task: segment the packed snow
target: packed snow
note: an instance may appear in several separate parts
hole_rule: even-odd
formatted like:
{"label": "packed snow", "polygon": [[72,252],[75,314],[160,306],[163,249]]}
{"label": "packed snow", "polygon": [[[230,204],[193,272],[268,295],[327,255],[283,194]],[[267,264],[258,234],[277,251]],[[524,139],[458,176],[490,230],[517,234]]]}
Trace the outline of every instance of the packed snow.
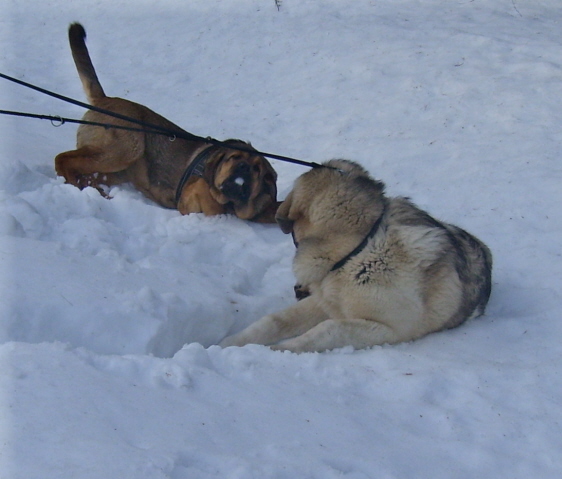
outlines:
{"label": "packed snow", "polygon": [[[388,195],[406,195],[439,219],[462,226],[488,244],[494,254],[493,293],[485,316],[413,342],[356,351],[349,347],[325,353],[291,354],[256,345],[221,349],[216,343],[265,315],[293,304],[292,241],[275,225],[252,224],[229,216],[184,215],[158,206],[127,185],[111,188],[109,201],[90,188],[81,191],[55,176],[53,157],[74,147],[76,126],[0,115],[0,361],[0,477],[10,479],[207,479],[558,478],[562,473],[562,326],[561,315],[562,255],[562,11],[558,0],[297,0],[166,0],[158,2],[117,0],[31,0],[5,2],[0,19],[0,72],[83,101],[84,97],[68,48],[67,27],[76,20],[85,25],[90,53],[106,93],[142,103],[197,135],[249,140],[259,150],[319,162],[338,157],[356,160],[387,185]],[[82,109],[0,79],[0,109],[80,118]],[[281,200],[305,168],[274,160]]]}

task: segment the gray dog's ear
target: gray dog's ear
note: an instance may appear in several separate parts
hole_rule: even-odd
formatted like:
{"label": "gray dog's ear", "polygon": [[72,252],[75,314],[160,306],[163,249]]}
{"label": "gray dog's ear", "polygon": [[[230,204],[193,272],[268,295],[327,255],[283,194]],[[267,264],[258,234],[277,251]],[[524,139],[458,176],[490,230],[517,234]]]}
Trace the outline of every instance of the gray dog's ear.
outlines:
{"label": "gray dog's ear", "polygon": [[293,229],[294,221],[281,217],[277,214],[276,216],[276,220],[280,227],[283,232],[283,233],[287,234],[292,233]]}
{"label": "gray dog's ear", "polygon": [[283,233],[288,234],[293,232],[294,219],[290,216],[292,201],[292,191],[280,205],[276,212],[275,219],[279,225]]}

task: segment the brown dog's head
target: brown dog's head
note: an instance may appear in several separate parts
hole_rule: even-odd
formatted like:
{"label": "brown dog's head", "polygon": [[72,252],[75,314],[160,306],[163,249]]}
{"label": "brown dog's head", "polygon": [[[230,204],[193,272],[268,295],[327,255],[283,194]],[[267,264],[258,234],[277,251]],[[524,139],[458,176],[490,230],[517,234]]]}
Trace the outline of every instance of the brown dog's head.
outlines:
{"label": "brown dog's head", "polygon": [[249,151],[243,151],[222,147],[216,149],[211,155],[205,166],[204,178],[210,187],[211,194],[218,203],[226,205],[238,218],[263,222],[275,222],[275,214],[278,204],[276,200],[277,194],[276,180],[277,174],[268,161],[262,156],[254,152],[254,148],[248,143],[238,140],[228,140],[224,143]]}

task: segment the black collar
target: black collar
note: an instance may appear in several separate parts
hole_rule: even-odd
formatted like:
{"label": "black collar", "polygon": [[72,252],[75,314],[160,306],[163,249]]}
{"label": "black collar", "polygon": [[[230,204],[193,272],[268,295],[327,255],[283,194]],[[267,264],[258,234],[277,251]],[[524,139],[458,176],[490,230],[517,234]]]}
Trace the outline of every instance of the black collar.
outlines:
{"label": "black collar", "polygon": [[175,202],[177,206],[178,204],[184,187],[187,182],[192,176],[203,177],[204,170],[206,162],[208,159],[213,148],[212,144],[201,151],[195,158],[187,167],[184,172],[177,187],[175,197]]}
{"label": "black collar", "polygon": [[381,224],[383,217],[387,208],[383,207],[381,214],[374,224],[372,228],[359,245],[343,258],[334,264],[330,271],[331,272],[335,271],[339,269],[345,265],[348,261],[361,252],[366,246],[370,239],[374,237],[378,230]]}

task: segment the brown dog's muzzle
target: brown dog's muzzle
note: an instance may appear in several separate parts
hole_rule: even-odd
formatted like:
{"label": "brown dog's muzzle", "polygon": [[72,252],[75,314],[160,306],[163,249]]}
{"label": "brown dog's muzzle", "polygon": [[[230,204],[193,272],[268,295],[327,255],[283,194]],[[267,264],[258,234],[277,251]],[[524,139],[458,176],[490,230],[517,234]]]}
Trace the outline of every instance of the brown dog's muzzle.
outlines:
{"label": "brown dog's muzzle", "polygon": [[246,203],[250,197],[252,189],[252,182],[251,167],[247,163],[243,162],[237,165],[227,179],[219,187],[220,191],[232,202],[236,204]]}

